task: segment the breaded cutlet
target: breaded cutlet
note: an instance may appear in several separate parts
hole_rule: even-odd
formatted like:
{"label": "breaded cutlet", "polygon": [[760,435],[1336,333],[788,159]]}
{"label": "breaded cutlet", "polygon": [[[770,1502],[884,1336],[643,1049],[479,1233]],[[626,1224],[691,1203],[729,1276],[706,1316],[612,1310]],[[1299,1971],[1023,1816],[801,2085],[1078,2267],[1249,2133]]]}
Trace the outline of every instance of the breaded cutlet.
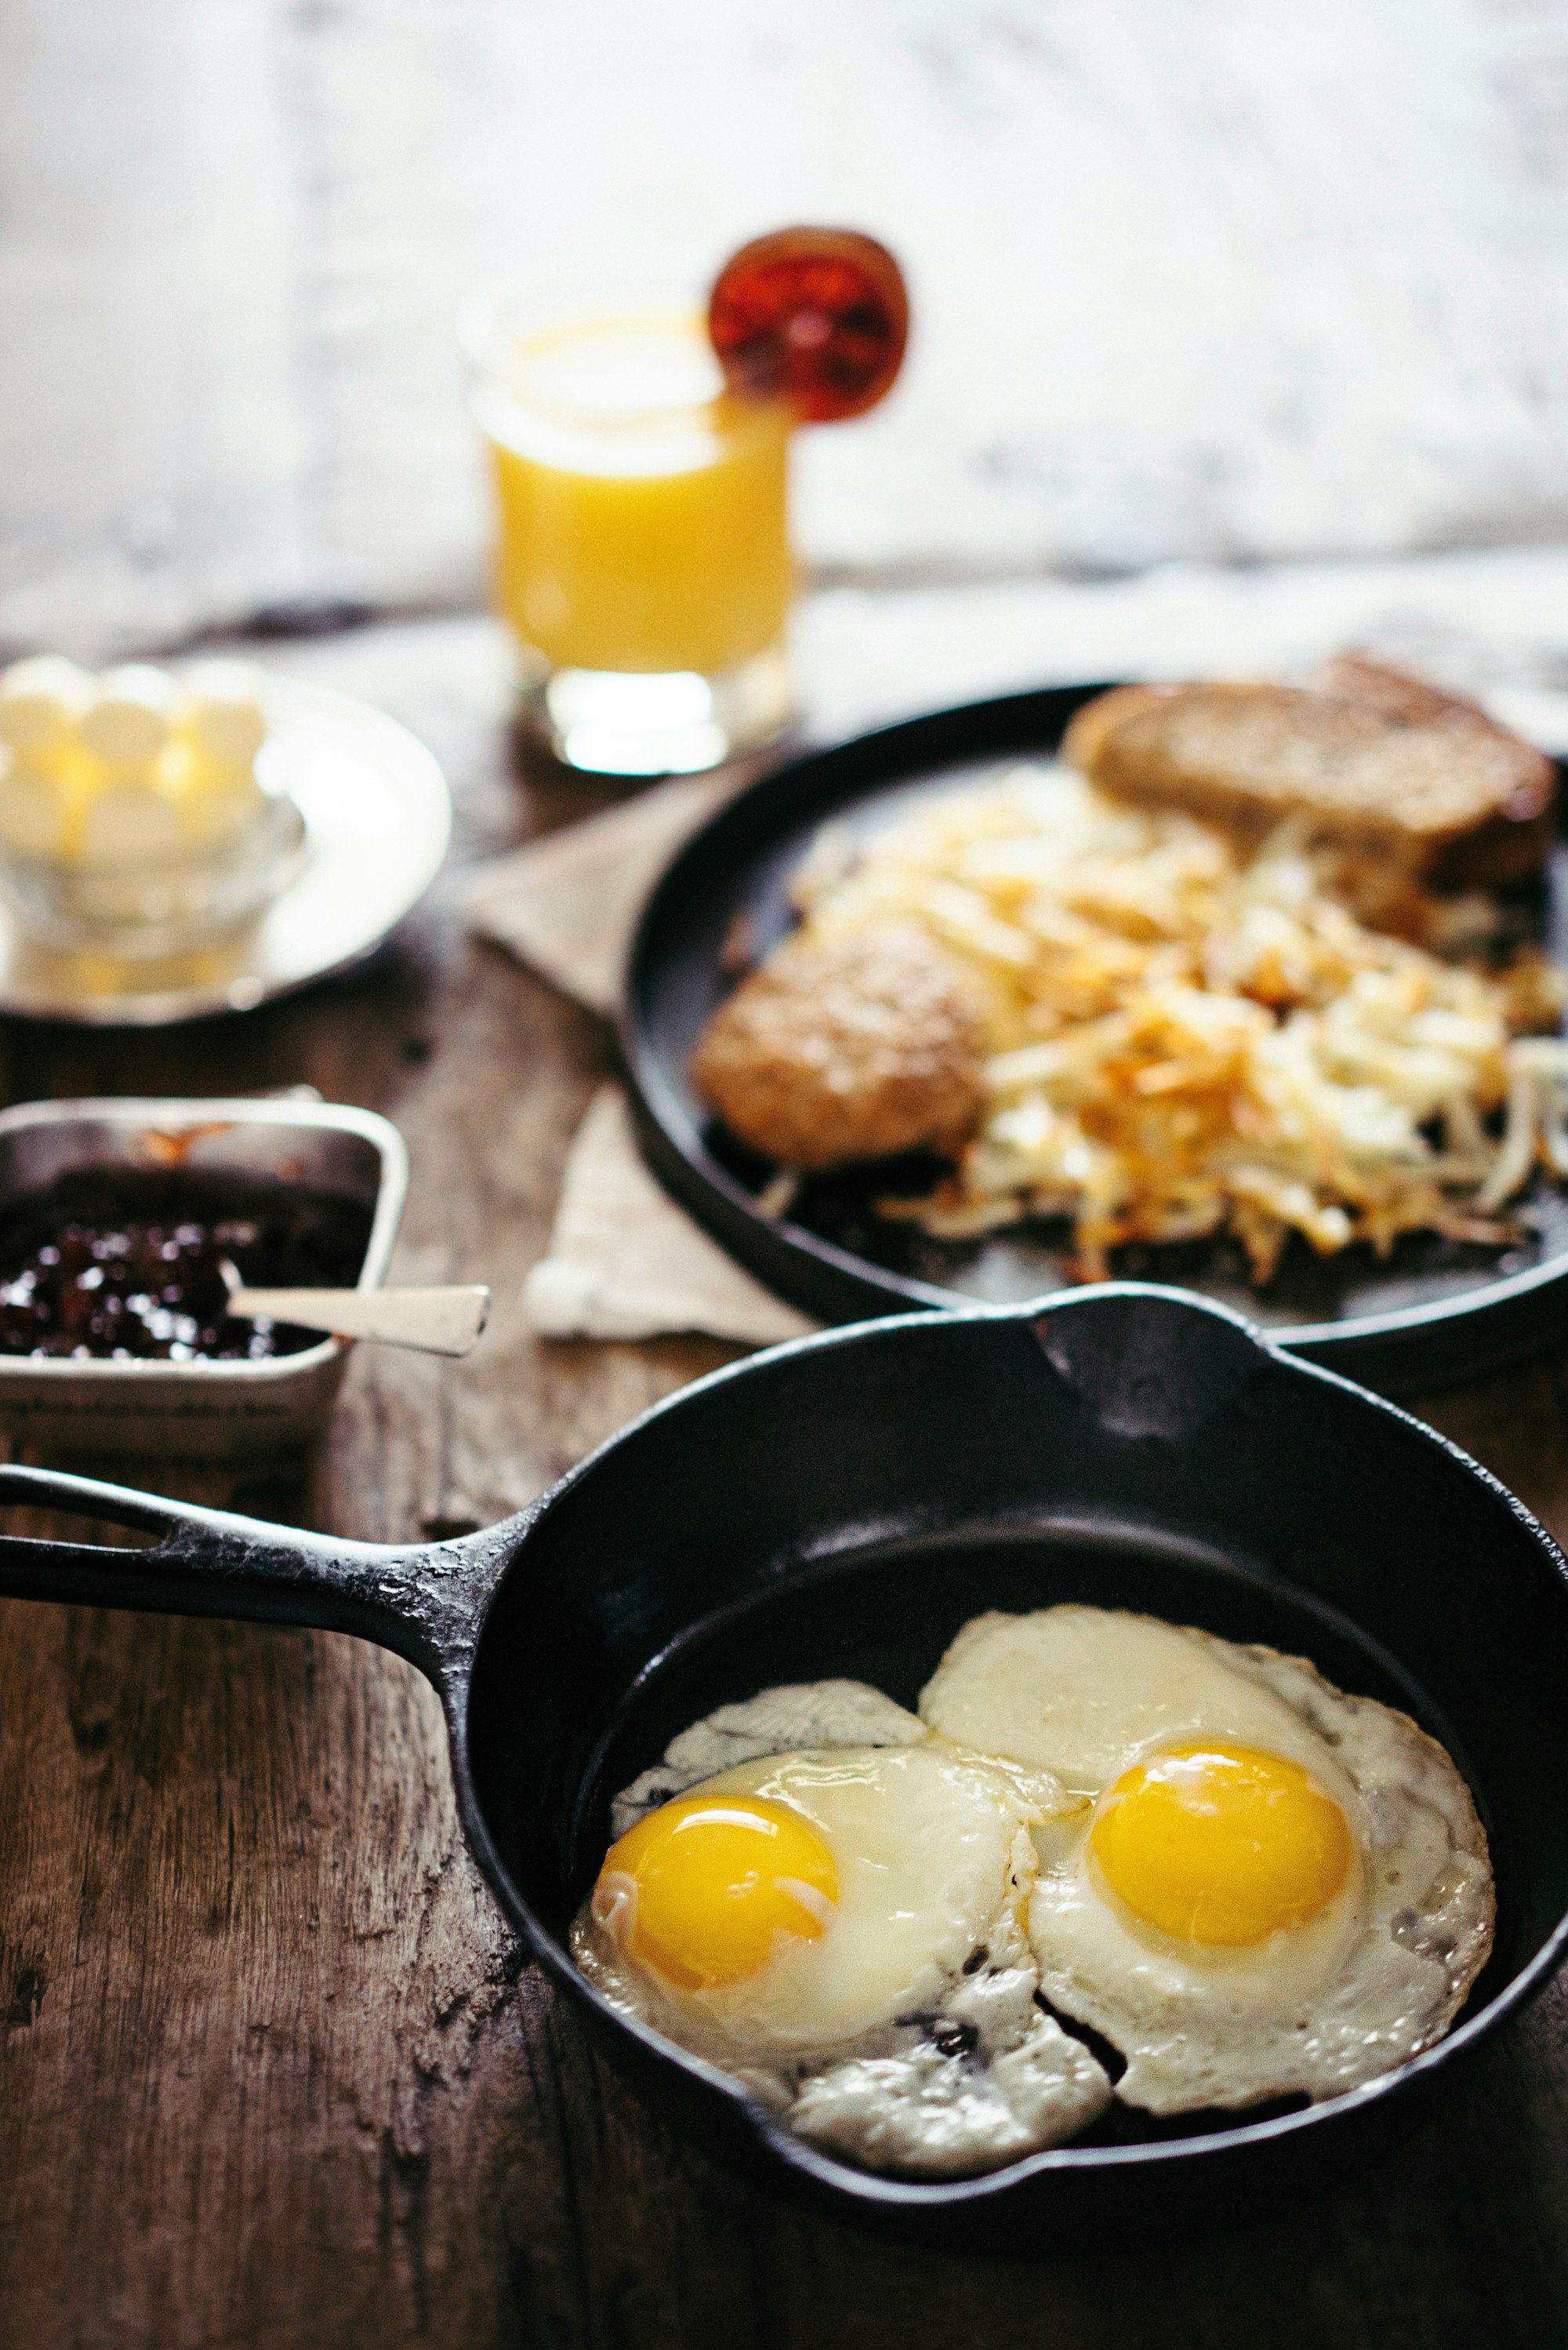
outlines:
{"label": "breaded cutlet", "polygon": [[764,1157],[794,1170],[817,1170],[923,1149],[946,1156],[957,1152],[979,1121],[983,1097],[984,1023],[977,982],[950,953],[915,923],[890,922],[871,931],[825,939],[805,932],[787,941],[713,1013],[700,1039],[690,1070],[697,1090],[739,1139]]}

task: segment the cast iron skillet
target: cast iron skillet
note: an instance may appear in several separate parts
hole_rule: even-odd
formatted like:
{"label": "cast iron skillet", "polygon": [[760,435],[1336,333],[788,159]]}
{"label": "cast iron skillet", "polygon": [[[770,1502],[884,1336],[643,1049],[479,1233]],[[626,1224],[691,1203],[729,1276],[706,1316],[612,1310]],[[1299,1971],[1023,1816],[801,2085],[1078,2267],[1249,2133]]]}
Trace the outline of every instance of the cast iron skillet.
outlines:
{"label": "cast iron skillet", "polygon": [[[462,1541],[408,1549],[333,1541],[36,1469],[0,1468],[0,1500],[64,1507],[157,1534],[154,1548],[113,1550],[11,1537],[0,1541],[0,1591],[27,1596],[316,1624],[355,1632],[410,1657],[443,1697],[462,1821],[505,1912],[617,2062],[729,2166],[851,2219],[938,2241],[1041,2251],[1070,2246],[1081,2230],[1264,2199],[1324,2181],[1415,2113],[1477,2044],[1549,1977],[1568,1939],[1568,1564],[1524,1508],[1461,1451],[1388,1403],[1280,1353],[1232,1314],[1174,1292],[1112,1284],[1036,1307],[908,1317],[824,1334],[721,1371],[646,1414],[517,1517]],[[836,1674],[865,1679],[909,1705],[956,1628],[981,1608],[1023,1609],[1066,1599],[1137,1609],[1309,1656],[1338,1684],[1406,1708],[1445,1742],[1469,1780],[1491,1837],[1500,1900],[1497,1950],[1450,2038],[1381,2082],[1314,2109],[1207,2116],[1175,2132],[1118,2108],[1083,2141],[971,2181],[924,2185],[868,2176],[818,2153],[768,2119],[723,2075],[613,2015],[570,1966],[563,1940],[607,1845],[607,1801],[697,1716],[770,1683]]]}
{"label": "cast iron skillet", "polygon": [[[924,1189],[937,1170],[846,1170],[805,1180],[784,1216],[763,1213],[757,1195],[776,1170],[736,1146],[695,1095],[686,1072],[703,1023],[734,984],[742,960],[764,954],[792,926],[788,880],[824,823],[876,824],[918,793],[995,779],[1009,763],[1054,753],[1075,710],[1106,689],[1096,683],[1001,696],[891,725],[776,765],[717,811],[674,856],[647,901],[628,966],[622,1039],[642,1149],[660,1180],[732,1253],[781,1295],[825,1322],[944,1306],[1034,1300],[1072,1284],[1063,1235],[1030,1222],[965,1243],[941,1242],[871,1211],[879,1191]],[[1357,1247],[1327,1260],[1293,1240],[1267,1291],[1252,1290],[1239,1243],[1224,1238],[1119,1251],[1116,1274],[1195,1290],[1265,1324],[1281,1345],[1397,1397],[1483,1373],[1560,1342],[1568,1325],[1568,1190],[1542,1180],[1524,1206],[1525,1236],[1506,1253],[1428,1234],[1406,1235],[1386,1264]],[[1545,899],[1516,904],[1511,914],[1568,962],[1568,845],[1558,845]]]}

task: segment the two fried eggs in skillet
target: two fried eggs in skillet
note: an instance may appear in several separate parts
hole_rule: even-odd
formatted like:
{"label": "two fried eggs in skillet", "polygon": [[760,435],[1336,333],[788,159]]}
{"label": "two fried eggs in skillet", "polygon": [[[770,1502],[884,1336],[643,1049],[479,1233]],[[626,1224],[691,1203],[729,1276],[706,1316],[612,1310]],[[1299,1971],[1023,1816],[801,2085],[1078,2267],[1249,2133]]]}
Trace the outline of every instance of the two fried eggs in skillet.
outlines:
{"label": "two fried eggs in skillet", "polygon": [[[924,2178],[977,2175],[1072,2137],[1117,2100],[1157,2116],[1338,2094],[1404,2063],[1446,2033],[1490,1950],[1494,1902],[1485,1838],[1467,1786],[1445,1750],[1394,1709],[1337,1691],[1305,1661],[1140,1616],[1067,1604],[1023,1617],[981,1615],[961,1629],[911,1713],[866,1685],[836,1680],[771,1690],[696,1723],[615,1804],[613,1846],[571,1936],[576,1962],[615,2006],[739,2078],[805,2138],[866,2168]],[[1082,2029],[1125,2062],[1115,2085]]]}

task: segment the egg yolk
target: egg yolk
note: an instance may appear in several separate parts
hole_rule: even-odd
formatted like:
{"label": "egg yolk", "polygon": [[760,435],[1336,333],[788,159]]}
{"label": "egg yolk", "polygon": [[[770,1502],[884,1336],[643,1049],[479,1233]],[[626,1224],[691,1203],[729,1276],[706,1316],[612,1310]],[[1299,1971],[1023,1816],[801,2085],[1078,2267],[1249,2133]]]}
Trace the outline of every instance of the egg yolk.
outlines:
{"label": "egg yolk", "polygon": [[826,1846],[800,1814],[767,1798],[741,1795],[678,1799],[648,1814],[623,1835],[607,1855],[593,1898],[593,1914],[635,1957],[675,1987],[701,1990],[733,1981],[756,1972],[773,1955],[779,1937],[815,1939],[830,1923],[838,1896],[837,1872]]}
{"label": "egg yolk", "polygon": [[1353,1839],[1344,1812],[1295,1762],[1244,1745],[1204,1742],[1175,1747],[1127,1770],[1104,1798],[1091,1834],[1091,1847],[1107,1884],[1138,1918],[1175,1938],[1207,1945],[1247,1946],[1316,1916],[1338,1892],[1350,1868]]}

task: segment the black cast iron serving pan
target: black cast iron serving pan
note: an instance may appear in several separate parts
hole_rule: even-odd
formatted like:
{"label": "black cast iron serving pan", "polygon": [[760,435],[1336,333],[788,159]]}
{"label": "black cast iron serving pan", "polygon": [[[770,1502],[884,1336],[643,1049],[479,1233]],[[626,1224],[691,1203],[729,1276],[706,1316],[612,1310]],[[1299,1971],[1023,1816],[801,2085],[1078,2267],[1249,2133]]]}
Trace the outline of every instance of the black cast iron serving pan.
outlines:
{"label": "black cast iron serving pan", "polygon": [[[732,2167],[866,2223],[1030,2251],[1068,2248],[1077,2230],[1196,2205],[1205,2212],[1326,2179],[1423,2103],[1557,1965],[1568,1932],[1568,1566],[1550,1537],[1491,1477],[1433,1431],[1335,1376],[1291,1359],[1224,1309],[1158,1289],[1108,1284],[1052,1305],[868,1323],[779,1348],[702,1380],[629,1426],[525,1513],[466,1540],[410,1550],[328,1540],[31,1468],[0,1468],[0,1500],[57,1505],[156,1534],[154,1548],[109,1550],[10,1537],[0,1544],[0,1590],[20,1596],[324,1625],[358,1633],[412,1658],[443,1697],[460,1809],[474,1849],[509,1918],[626,2072]],[[1447,1744],[1471,1783],[1491,1840],[1500,1900],[1496,1951],[1451,2037],[1390,2076],[1317,2108],[1199,2117],[1177,2133],[1117,2108],[1085,2139],[975,2180],[925,2185],[867,2175],[815,2151],[771,2120],[727,2077],[611,2013],[569,1963],[564,1938],[607,1849],[608,1800],[695,1718],[767,1684],[841,1674],[868,1680],[909,1706],[959,1625],[982,1608],[1026,1609],[1067,1599],[1137,1609],[1309,1656],[1334,1681],[1409,1711]]]}
{"label": "black cast iron serving pan", "polygon": [[[879,1191],[921,1188],[879,1169],[809,1179],[782,1217],[765,1214],[758,1198],[775,1170],[734,1146],[694,1094],[686,1073],[704,1021],[734,983],[742,957],[765,953],[790,928],[789,878],[825,822],[869,830],[921,794],[994,780],[1020,758],[1052,756],[1075,710],[1106,688],[1084,684],[1000,697],[902,723],[789,761],[767,773],[710,818],[673,858],[646,905],[629,966],[622,1037],[643,1150],[665,1186],[741,1261],[780,1294],[826,1322],[920,1308],[1039,1299],[1069,1281],[1064,1229],[1025,1223],[968,1243],[940,1242],[871,1211]],[[1251,1290],[1240,1244],[1225,1238],[1118,1252],[1117,1275],[1181,1286],[1236,1307],[1296,1352],[1393,1396],[1476,1376],[1560,1342],[1568,1333],[1568,1189],[1542,1180],[1525,1203],[1520,1243],[1504,1253],[1430,1234],[1406,1235],[1386,1264],[1356,1247],[1325,1260],[1294,1239],[1266,1292]],[[1568,963],[1568,846],[1558,846],[1545,892],[1511,908],[1511,919]]]}

